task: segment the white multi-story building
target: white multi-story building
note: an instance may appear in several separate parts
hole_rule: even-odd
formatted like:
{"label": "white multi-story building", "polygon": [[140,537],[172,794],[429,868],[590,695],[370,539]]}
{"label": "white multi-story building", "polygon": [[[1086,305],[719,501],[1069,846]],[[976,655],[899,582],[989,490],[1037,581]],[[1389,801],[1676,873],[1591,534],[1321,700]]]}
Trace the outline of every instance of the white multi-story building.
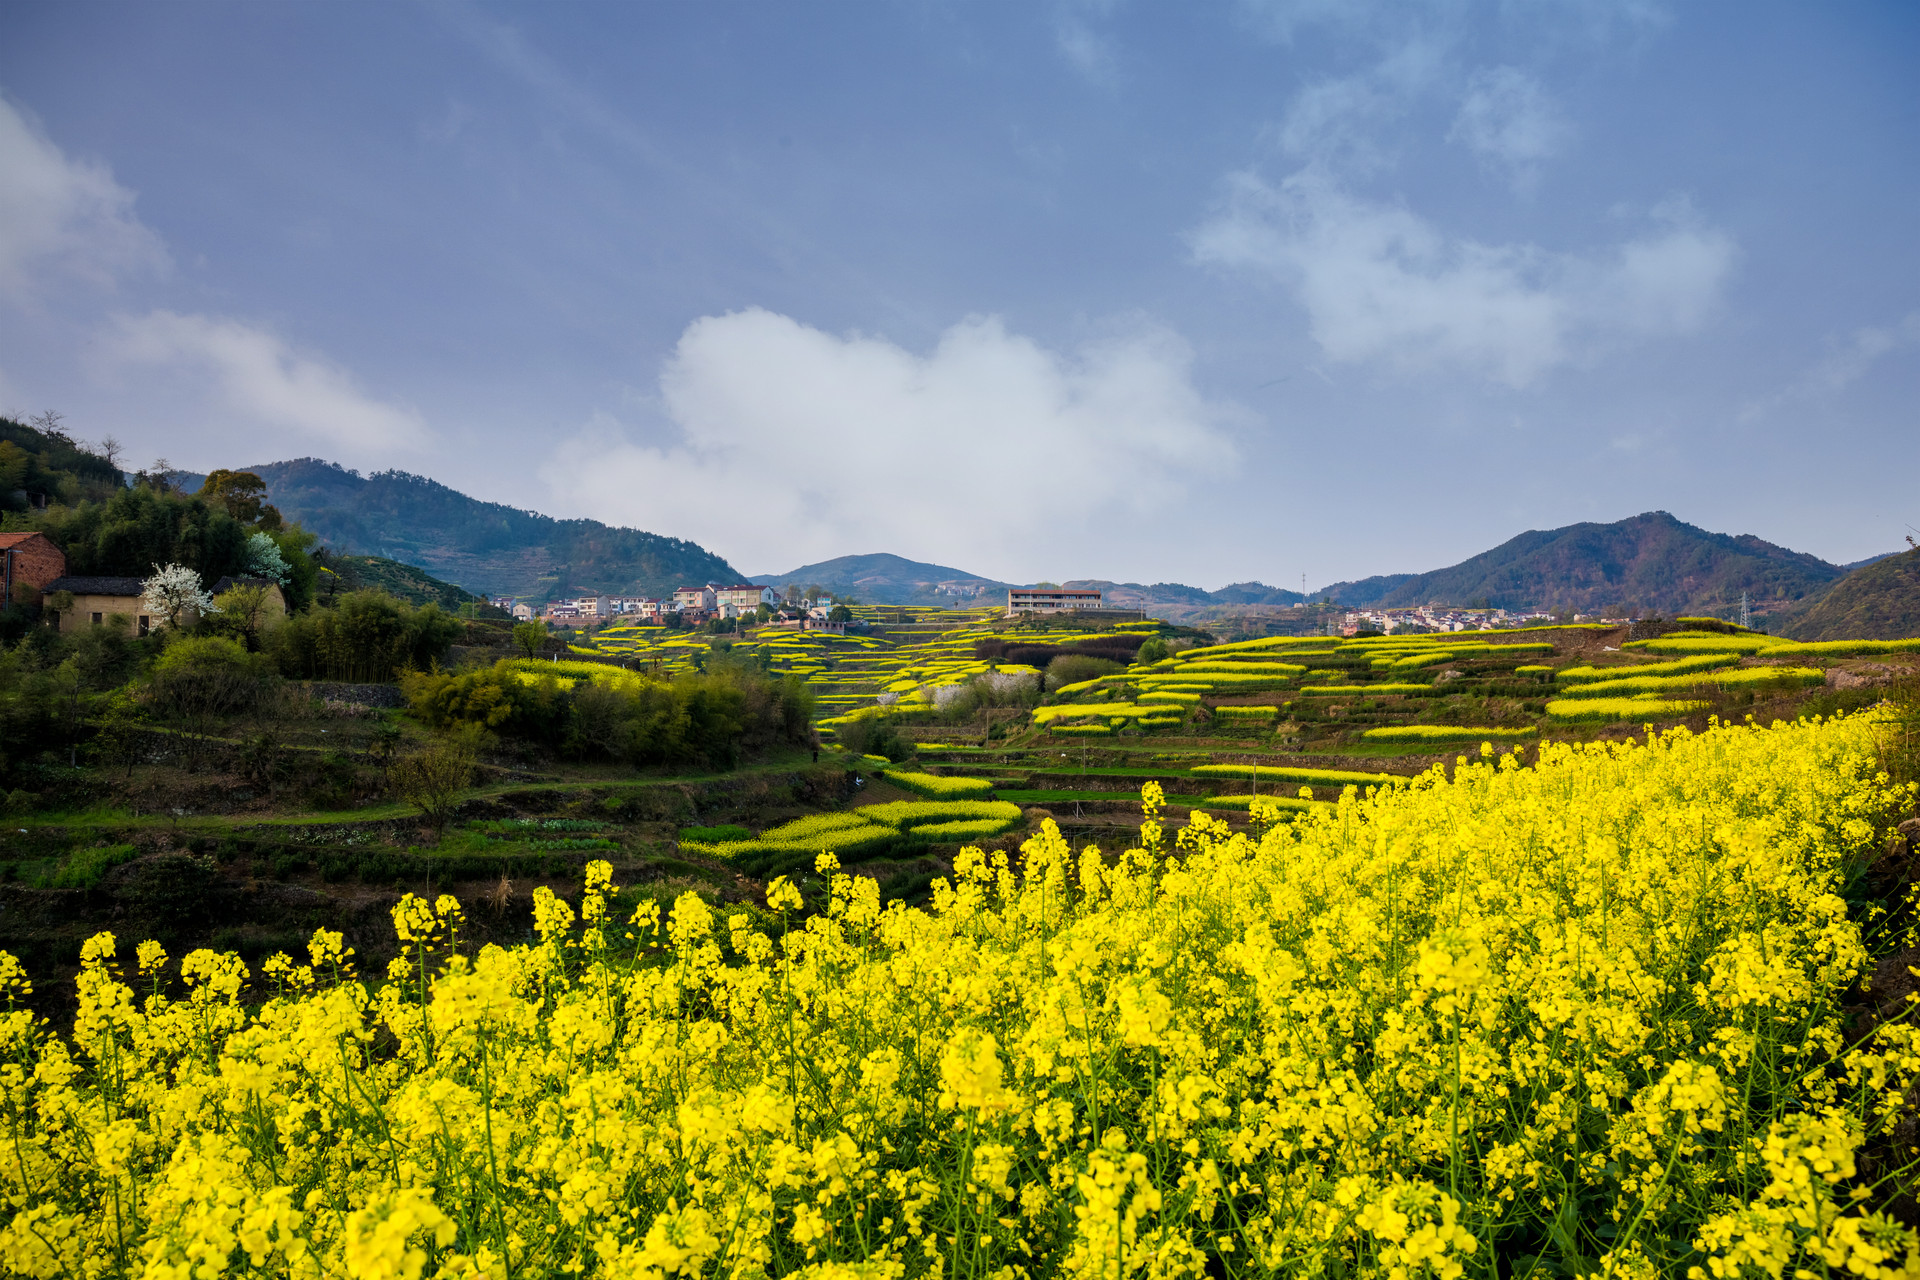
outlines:
{"label": "white multi-story building", "polygon": [[772,588],[751,584],[738,584],[714,588],[715,607],[723,618],[732,618],[752,613],[763,603],[771,607],[778,603],[778,595]]}
{"label": "white multi-story building", "polygon": [[673,608],[679,612],[690,612],[709,613],[714,610],[716,599],[715,590],[710,586],[698,586],[688,587],[682,586],[673,592]]}
{"label": "white multi-story building", "polygon": [[1053,612],[1078,609],[1098,609],[1102,607],[1102,592],[1097,590],[1046,587],[1048,588],[1008,589],[1007,615],[1035,612]]}

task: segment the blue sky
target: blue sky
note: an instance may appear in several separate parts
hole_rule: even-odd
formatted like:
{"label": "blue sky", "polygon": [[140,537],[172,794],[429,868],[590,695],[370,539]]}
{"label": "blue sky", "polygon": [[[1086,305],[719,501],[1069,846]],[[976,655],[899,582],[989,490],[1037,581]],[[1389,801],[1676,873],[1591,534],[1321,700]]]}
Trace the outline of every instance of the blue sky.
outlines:
{"label": "blue sky", "polygon": [[1654,510],[1846,562],[1893,548],[1920,517],[1920,5],[1282,0],[835,4],[18,3],[0,18],[0,410],[61,410],[74,432],[199,469],[309,455],[425,473],[486,498],[697,539],[748,571],[778,571],[837,554],[890,551],[999,577],[1308,583],[1447,565],[1522,531]]}

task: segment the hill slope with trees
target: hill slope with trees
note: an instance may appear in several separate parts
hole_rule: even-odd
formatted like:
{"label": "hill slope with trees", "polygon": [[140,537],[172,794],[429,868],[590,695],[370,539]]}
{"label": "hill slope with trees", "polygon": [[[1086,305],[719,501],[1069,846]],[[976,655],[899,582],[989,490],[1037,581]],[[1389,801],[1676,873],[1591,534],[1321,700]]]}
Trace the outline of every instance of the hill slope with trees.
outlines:
{"label": "hill slope with trees", "polygon": [[1781,624],[1781,632],[1804,642],[1855,638],[1892,639],[1920,636],[1920,549],[1875,559],[1847,574],[1819,597]]}
{"label": "hill slope with trees", "polygon": [[271,499],[289,520],[297,521],[343,553],[384,557],[424,568],[434,576],[475,592],[545,599],[572,591],[659,595],[687,583],[740,581],[739,573],[725,560],[692,542],[586,519],[563,520],[473,498],[425,477],[395,470],[364,476],[324,460],[306,458],[249,467],[266,482]]}

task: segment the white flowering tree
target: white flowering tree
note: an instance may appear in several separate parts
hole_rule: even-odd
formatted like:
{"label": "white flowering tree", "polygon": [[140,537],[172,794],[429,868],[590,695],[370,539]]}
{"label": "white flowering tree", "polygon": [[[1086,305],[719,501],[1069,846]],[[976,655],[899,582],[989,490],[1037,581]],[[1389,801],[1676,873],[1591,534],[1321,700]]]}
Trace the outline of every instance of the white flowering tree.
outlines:
{"label": "white flowering tree", "polygon": [[164,566],[154,566],[154,574],[143,582],[142,607],[169,627],[176,627],[190,614],[203,615],[218,612],[210,595],[205,591],[199,573],[178,563]]}
{"label": "white flowering tree", "polygon": [[264,532],[257,531],[250,536],[247,546],[246,576],[269,579],[279,585],[285,586],[291,574],[291,567],[272,538]]}

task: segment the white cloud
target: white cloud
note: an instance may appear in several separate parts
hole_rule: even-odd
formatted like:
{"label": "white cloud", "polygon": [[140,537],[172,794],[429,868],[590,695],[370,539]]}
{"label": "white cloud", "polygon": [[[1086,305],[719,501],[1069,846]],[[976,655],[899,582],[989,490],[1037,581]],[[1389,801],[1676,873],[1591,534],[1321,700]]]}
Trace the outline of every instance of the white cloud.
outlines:
{"label": "white cloud", "polygon": [[1865,375],[1872,366],[1883,357],[1902,348],[1920,346],[1920,311],[1910,313],[1894,325],[1883,327],[1861,327],[1834,348],[1813,373],[1813,380],[1835,391],[1842,390]]}
{"label": "white cloud", "polygon": [[1537,80],[1514,67],[1499,67],[1474,74],[1448,138],[1469,148],[1485,162],[1506,173],[1516,186],[1529,186],[1542,162],[1558,154],[1571,136],[1571,128]]}
{"label": "white cloud", "polygon": [[1225,206],[1192,235],[1198,261],[1276,279],[1290,288],[1308,315],[1312,335],[1331,359],[1353,362],[1379,361],[1404,369],[1466,369],[1515,386],[1527,385],[1557,366],[1589,362],[1615,342],[1689,333],[1703,324],[1732,269],[1737,254],[1730,236],[1695,222],[1681,205],[1662,211],[1665,228],[1596,255],[1557,254],[1527,244],[1489,245],[1445,234],[1407,208],[1355,197],[1313,165],[1272,186],[1249,172],[1232,177]]}
{"label": "white cloud", "polygon": [[119,185],[105,166],[67,157],[25,113],[0,98],[0,290],[26,293],[48,284],[47,275],[77,277],[104,287],[127,271],[163,269],[168,257],[158,238],[133,213],[134,194]]}
{"label": "white cloud", "polygon": [[317,354],[299,352],[268,331],[235,320],[157,310],[140,317],[120,317],[109,324],[100,355],[110,373],[154,368],[186,386],[189,401],[204,402],[250,432],[258,447],[271,447],[262,436],[278,437],[289,444],[316,443],[350,450],[355,458],[386,457],[422,446],[430,434],[418,413],[368,396],[348,371]]}
{"label": "white cloud", "polygon": [[887,550],[989,574],[1056,572],[1114,544],[1138,542],[1152,512],[1179,497],[1188,478],[1218,473],[1234,454],[1222,428],[1236,411],[1204,400],[1189,381],[1190,351],[1176,334],[1139,322],[1065,356],[1010,331],[995,317],[973,317],[951,327],[925,356],[872,336],[836,336],[760,308],[697,320],[685,331],[660,378],[661,401],[679,439],[662,446],[630,443],[614,421],[603,418],[559,449],[541,474],[560,496],[601,519],[670,529],[717,548],[745,569],[775,571],[831,556]]}

